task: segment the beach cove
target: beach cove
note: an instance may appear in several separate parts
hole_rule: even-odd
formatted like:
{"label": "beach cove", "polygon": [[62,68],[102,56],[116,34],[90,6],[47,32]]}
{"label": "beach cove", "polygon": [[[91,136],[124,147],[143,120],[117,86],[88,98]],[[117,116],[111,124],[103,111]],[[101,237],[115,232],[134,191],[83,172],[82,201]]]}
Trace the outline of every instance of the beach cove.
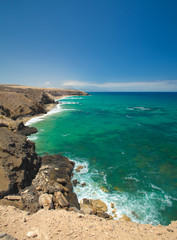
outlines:
{"label": "beach cove", "polygon": [[[68,97],[59,100],[61,101],[60,107],[57,108],[58,105],[54,107],[52,114],[49,114],[42,117],[43,121],[37,122],[35,118],[33,118],[33,126],[37,126],[39,132],[29,138],[33,139],[36,142],[37,152],[39,155],[48,154],[56,154],[60,153],[76,163],[74,173],[73,180],[77,180],[79,182],[74,189],[78,196],[80,201],[83,197],[84,198],[100,199],[107,203],[108,209],[108,213],[113,215],[117,214],[118,215],[114,217],[119,219],[121,215],[126,214],[132,219],[134,215],[135,221],[133,218],[132,220],[138,223],[127,222],[124,226],[123,220],[117,221],[115,219],[113,225],[109,219],[110,223],[106,222],[104,223],[108,226],[111,226],[109,230],[104,228],[104,231],[114,231],[114,235],[112,232],[107,239],[109,239],[111,236],[114,237],[120,236],[121,240],[126,235],[121,235],[120,228],[115,230],[117,223],[123,223],[122,228],[130,229],[131,228],[133,232],[136,229],[138,230],[136,234],[136,239],[141,239],[141,234],[145,234],[146,230],[148,229],[150,235],[152,239],[161,239],[161,235],[165,234],[170,235],[169,234],[173,236],[175,226],[174,223],[168,228],[163,226],[163,231],[160,232],[161,226],[155,227],[148,225],[144,233],[143,225],[138,224],[140,216],[134,210],[130,205],[129,209],[124,206],[126,205],[119,205],[118,207],[115,200],[118,196],[120,203],[120,195],[125,196],[125,189],[121,188],[121,186],[117,184],[117,185],[113,184],[112,186],[108,181],[108,177],[107,173],[103,172],[104,168],[100,170],[98,165],[95,165],[95,163],[99,164],[98,163],[96,154],[93,151],[95,158],[91,164],[88,160],[89,156],[85,150],[83,145],[83,141],[84,140],[80,139],[81,147],[78,143],[76,132],[79,132],[77,126],[80,126],[80,123],[77,122],[78,116],[72,117],[73,122],[75,125],[75,130],[74,134],[71,132],[72,129],[69,124],[69,119],[71,113],[77,113],[82,114],[82,120],[88,123],[83,115],[85,111],[87,118],[90,114],[91,110],[95,114],[95,112],[92,107],[90,112],[85,109],[89,106],[87,101],[87,106],[83,104],[83,102],[91,99],[94,95],[92,96],[82,96],[76,97],[78,96],[72,96]],[[55,144],[52,144],[50,133],[48,132],[52,133],[51,129],[45,131],[48,127],[52,127],[52,125],[56,127],[54,132],[58,134],[59,138],[58,137],[57,142],[55,138]],[[99,218],[97,217],[90,218],[85,215],[76,215],[81,213],[75,213],[76,219],[77,216],[83,220],[82,218],[86,218],[87,224],[90,224],[90,220],[96,224]],[[150,111],[150,107],[137,105],[128,107],[131,108],[126,110],[132,111],[133,108],[138,111]],[[68,142],[63,141],[63,147],[65,144],[65,148],[60,147],[58,139],[62,137],[62,140],[72,135],[74,136],[75,143],[72,136],[71,141],[66,140]],[[104,109],[105,122],[104,123],[105,126],[110,127],[108,123],[110,123],[107,118],[107,113],[111,114],[109,110]],[[95,102],[95,107],[97,106],[96,116],[101,115],[101,120],[103,111]],[[100,137],[104,135],[100,132],[102,128],[101,125],[99,130],[96,126],[95,129],[99,131],[96,133],[100,142]],[[59,118],[60,120],[64,119],[64,123],[60,122],[59,126],[61,131],[60,133],[57,126],[59,125],[53,122]],[[12,208],[8,207],[5,211],[7,215],[15,210]],[[2,226],[2,230],[8,230],[10,234],[12,229],[6,226]],[[122,146],[120,154],[124,155],[128,154]],[[62,231],[63,237],[66,237],[74,233],[68,233]],[[127,120],[131,118],[131,116],[126,114],[123,112],[122,116],[126,116]],[[111,207],[111,202],[116,205],[113,208],[117,210],[112,214],[113,207]],[[89,146],[93,147],[91,142],[92,138],[87,134],[88,139],[91,145]],[[81,137],[86,133],[82,125]],[[94,238],[93,231],[90,234],[88,239]],[[126,176],[131,183],[133,177],[131,176]],[[81,171],[76,171],[78,166],[82,166]],[[82,228],[82,233],[85,234],[88,230]],[[70,212],[66,213],[67,219],[70,216],[74,217],[72,214],[67,216]],[[108,96],[106,96],[105,105],[108,101],[109,104]],[[46,132],[50,140],[45,139]],[[72,148],[75,149],[75,155],[72,155],[73,151]],[[78,154],[82,151],[84,157]],[[84,141],[84,145],[87,146],[87,141]],[[101,152],[99,148],[102,147],[97,144],[99,150],[101,154]],[[129,212],[127,210],[131,209],[131,216]],[[130,234],[127,238],[132,239]],[[36,125],[41,124],[43,128]],[[41,139],[41,134],[42,132],[44,135]],[[158,224],[160,223],[152,222],[152,224]],[[101,97],[100,101],[103,101],[103,97]],[[121,114],[119,109],[119,118]],[[23,214],[22,212],[18,212],[18,214]],[[42,214],[46,214],[46,212],[41,212]],[[78,236],[77,239],[83,239]],[[91,100],[91,104],[93,107],[93,103]],[[80,107],[82,106],[84,107],[81,110]],[[49,124],[46,128],[45,124]],[[137,181],[138,183],[139,178],[136,178]],[[43,140],[41,145],[40,140]],[[55,239],[54,234],[52,239]],[[107,121],[107,125],[105,125],[106,120]],[[78,145],[80,150],[78,152]],[[153,188],[157,187],[155,184]],[[73,147],[71,143],[74,143]],[[101,155],[101,156],[103,160],[103,155]],[[47,171],[44,168],[43,171]],[[67,191],[66,189],[61,191]],[[120,210],[120,206],[123,208]],[[150,221],[145,223],[151,223]],[[43,234],[45,231],[43,228]],[[104,237],[107,233],[104,233]],[[66,130],[69,131],[67,134]],[[68,116],[68,121],[66,120]],[[101,175],[101,180],[99,179]],[[101,221],[106,221],[105,219]],[[140,228],[135,228],[139,226]],[[93,126],[89,126],[92,127],[93,131]],[[38,233],[39,236],[41,233]],[[17,236],[18,234],[13,235]],[[56,215],[58,214],[56,211]],[[110,133],[113,134],[113,132]],[[118,172],[121,173],[121,171]]]}
{"label": "beach cove", "polygon": [[[91,96],[71,97],[66,98],[61,101],[61,111],[42,122],[34,124],[40,131],[30,138],[36,141],[37,150],[39,154],[44,154],[44,152],[55,153],[61,149],[60,153],[72,160],[76,162],[76,167],[80,165],[84,166],[80,173],[74,172],[74,178],[81,182],[74,189],[80,200],[84,198],[99,198],[108,204],[109,214],[112,212],[111,203],[115,204],[117,218],[124,214],[136,222],[142,223],[159,224],[163,224],[167,225],[176,218],[176,159],[175,155],[176,150],[175,146],[176,142],[176,126],[175,122],[176,114],[176,94],[160,93],[146,93],[144,99],[142,93],[93,93]],[[88,183],[86,184],[83,188],[83,183]],[[46,139],[50,139],[49,143]]]}

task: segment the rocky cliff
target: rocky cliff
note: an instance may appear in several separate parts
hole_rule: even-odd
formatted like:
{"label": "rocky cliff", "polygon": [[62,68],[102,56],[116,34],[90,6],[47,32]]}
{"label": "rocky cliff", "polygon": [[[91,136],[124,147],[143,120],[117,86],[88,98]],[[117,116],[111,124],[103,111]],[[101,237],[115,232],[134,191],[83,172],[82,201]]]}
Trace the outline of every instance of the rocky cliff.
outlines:
{"label": "rocky cliff", "polygon": [[54,99],[57,97],[61,96],[72,95],[88,95],[85,92],[77,90],[52,89],[46,88],[33,88],[15,85],[11,86],[12,85],[0,85],[0,115],[2,115],[10,118],[15,120],[26,116],[33,116],[39,114],[43,114],[47,112],[46,105],[48,104],[55,103]]}
{"label": "rocky cliff", "polygon": [[70,209],[74,207],[75,211],[80,208],[76,195],[73,191],[73,188],[71,182],[71,174],[74,167],[74,163],[64,156],[58,155],[54,155],[39,157],[35,151],[35,146],[33,142],[27,140],[26,136],[36,132],[36,128],[26,127],[20,119],[25,116],[32,116],[41,113],[46,113],[46,104],[56,103],[52,97],[52,96],[73,95],[84,95],[84,92],[72,90],[53,90],[49,91],[45,89],[24,88],[19,86],[0,85],[0,184],[0,203],[4,204],[17,206],[22,209],[26,209],[31,212],[37,211],[40,207],[57,209],[58,208]]}
{"label": "rocky cliff", "polygon": [[1,127],[0,130],[0,187],[0,198],[4,197],[5,195],[17,193],[27,186],[31,184],[32,180],[37,173],[40,166],[41,158],[36,154],[35,150],[35,146],[33,142],[28,141],[26,137],[18,134],[11,131],[5,127]]}

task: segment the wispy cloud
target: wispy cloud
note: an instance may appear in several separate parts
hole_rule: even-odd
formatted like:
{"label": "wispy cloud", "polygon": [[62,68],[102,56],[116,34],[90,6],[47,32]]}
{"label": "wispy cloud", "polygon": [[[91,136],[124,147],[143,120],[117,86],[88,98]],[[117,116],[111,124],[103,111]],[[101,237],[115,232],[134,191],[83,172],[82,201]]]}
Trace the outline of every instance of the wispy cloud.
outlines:
{"label": "wispy cloud", "polygon": [[167,80],[163,81],[149,81],[143,82],[145,81],[121,82],[111,82],[97,83],[93,82],[75,81],[67,81],[62,83],[62,86],[68,88],[77,88],[85,90],[102,91],[177,91],[177,80]]}
{"label": "wispy cloud", "polygon": [[47,81],[43,83],[45,84],[44,85],[48,87],[50,84],[50,83],[51,82]]}

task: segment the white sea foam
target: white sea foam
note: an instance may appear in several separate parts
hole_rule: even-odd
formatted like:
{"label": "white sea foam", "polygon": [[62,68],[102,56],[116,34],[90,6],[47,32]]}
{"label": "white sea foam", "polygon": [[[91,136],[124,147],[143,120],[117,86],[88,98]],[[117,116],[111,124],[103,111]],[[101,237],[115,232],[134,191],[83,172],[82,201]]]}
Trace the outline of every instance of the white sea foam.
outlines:
{"label": "white sea foam", "polygon": [[151,184],[151,186],[154,190],[155,189],[162,191],[164,194],[164,190],[160,188],[155,185]]}
{"label": "white sea foam", "polygon": [[126,180],[133,180],[137,182],[141,181],[137,179],[138,178],[132,177],[125,177]]}
{"label": "white sea foam", "polygon": [[56,113],[58,113],[62,111],[61,106],[62,105],[58,104],[56,106],[47,113],[43,115],[31,118],[25,125],[28,126],[40,121],[44,120],[46,117]]}
{"label": "white sea foam", "polygon": [[34,141],[38,139],[38,137],[37,133],[35,134],[33,134],[27,137],[28,139],[29,140]]}
{"label": "white sea foam", "polygon": [[59,102],[63,105],[68,105],[75,104],[79,104],[79,102],[74,102],[62,101],[63,102]]}
{"label": "white sea foam", "polygon": [[[89,164],[86,159],[80,160],[82,159],[75,159],[75,169],[80,165],[85,166],[79,173],[74,170],[74,175],[73,179],[77,179],[81,183],[77,185],[74,189],[78,197],[79,201],[84,198],[93,199],[100,199],[106,203],[108,207],[108,213],[112,215],[112,211],[111,204],[113,202],[117,210],[116,214],[118,219],[124,214],[131,218],[132,221],[146,224],[147,223],[155,225],[160,224],[162,217],[159,211],[159,209],[163,210],[167,207],[172,207],[172,199],[168,194],[162,193],[162,195],[155,192],[157,190],[155,185],[151,185],[155,188],[153,192],[147,192],[143,190],[139,190],[135,193],[120,191],[122,192],[116,191],[108,193],[101,190],[101,184],[93,180],[100,178],[104,185],[109,189],[109,185],[107,183],[107,177],[105,173],[101,173],[96,169],[91,168]],[[137,183],[139,180],[133,176],[129,176],[124,179],[136,181]],[[86,186],[82,187],[81,185],[82,183],[86,183]]]}
{"label": "white sea foam", "polygon": [[66,137],[70,135],[71,134],[61,134],[62,137]]}
{"label": "white sea foam", "polygon": [[127,115],[125,116],[128,118],[133,118],[133,116]]}
{"label": "white sea foam", "polygon": [[75,96],[77,97],[65,97],[67,98],[75,100],[80,99],[78,100],[83,99],[83,97],[79,97]]}
{"label": "white sea foam", "polygon": [[139,106],[141,107],[128,107],[127,110],[133,111],[135,110],[138,111],[136,110],[141,111],[147,111],[151,110],[151,108],[145,107]]}
{"label": "white sea foam", "polygon": [[[76,102],[68,102],[62,101],[64,102],[61,102],[58,104],[48,112],[46,114],[39,116],[31,118],[29,121],[27,121],[25,125],[28,126],[40,121],[44,120],[47,117],[54,114],[64,111],[74,111],[78,109],[67,109],[61,108],[62,105],[69,104],[80,104]],[[64,97],[61,99],[65,99],[67,97]],[[56,102],[58,101],[57,99]],[[60,98],[59,100],[61,100]]]}

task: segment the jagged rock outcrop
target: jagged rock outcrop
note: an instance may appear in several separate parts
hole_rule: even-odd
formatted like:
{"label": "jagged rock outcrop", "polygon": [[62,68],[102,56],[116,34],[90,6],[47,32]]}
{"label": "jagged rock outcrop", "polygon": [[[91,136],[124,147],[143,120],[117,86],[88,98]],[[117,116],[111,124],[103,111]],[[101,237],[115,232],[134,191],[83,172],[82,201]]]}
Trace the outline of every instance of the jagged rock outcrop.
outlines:
{"label": "jagged rock outcrop", "polygon": [[41,158],[36,154],[35,150],[35,146],[33,142],[26,140],[28,139],[24,136],[14,133],[6,128],[2,127],[0,129],[0,183],[1,181],[0,188],[0,198],[6,195],[20,192],[22,189],[31,184],[32,179],[33,179],[38,171],[40,164]]}
{"label": "jagged rock outcrop", "polygon": [[22,135],[28,136],[32,134],[37,132],[37,129],[35,127],[31,127],[25,126],[23,122],[21,121],[16,121],[4,116],[0,115],[0,127],[5,127],[12,131]]}

